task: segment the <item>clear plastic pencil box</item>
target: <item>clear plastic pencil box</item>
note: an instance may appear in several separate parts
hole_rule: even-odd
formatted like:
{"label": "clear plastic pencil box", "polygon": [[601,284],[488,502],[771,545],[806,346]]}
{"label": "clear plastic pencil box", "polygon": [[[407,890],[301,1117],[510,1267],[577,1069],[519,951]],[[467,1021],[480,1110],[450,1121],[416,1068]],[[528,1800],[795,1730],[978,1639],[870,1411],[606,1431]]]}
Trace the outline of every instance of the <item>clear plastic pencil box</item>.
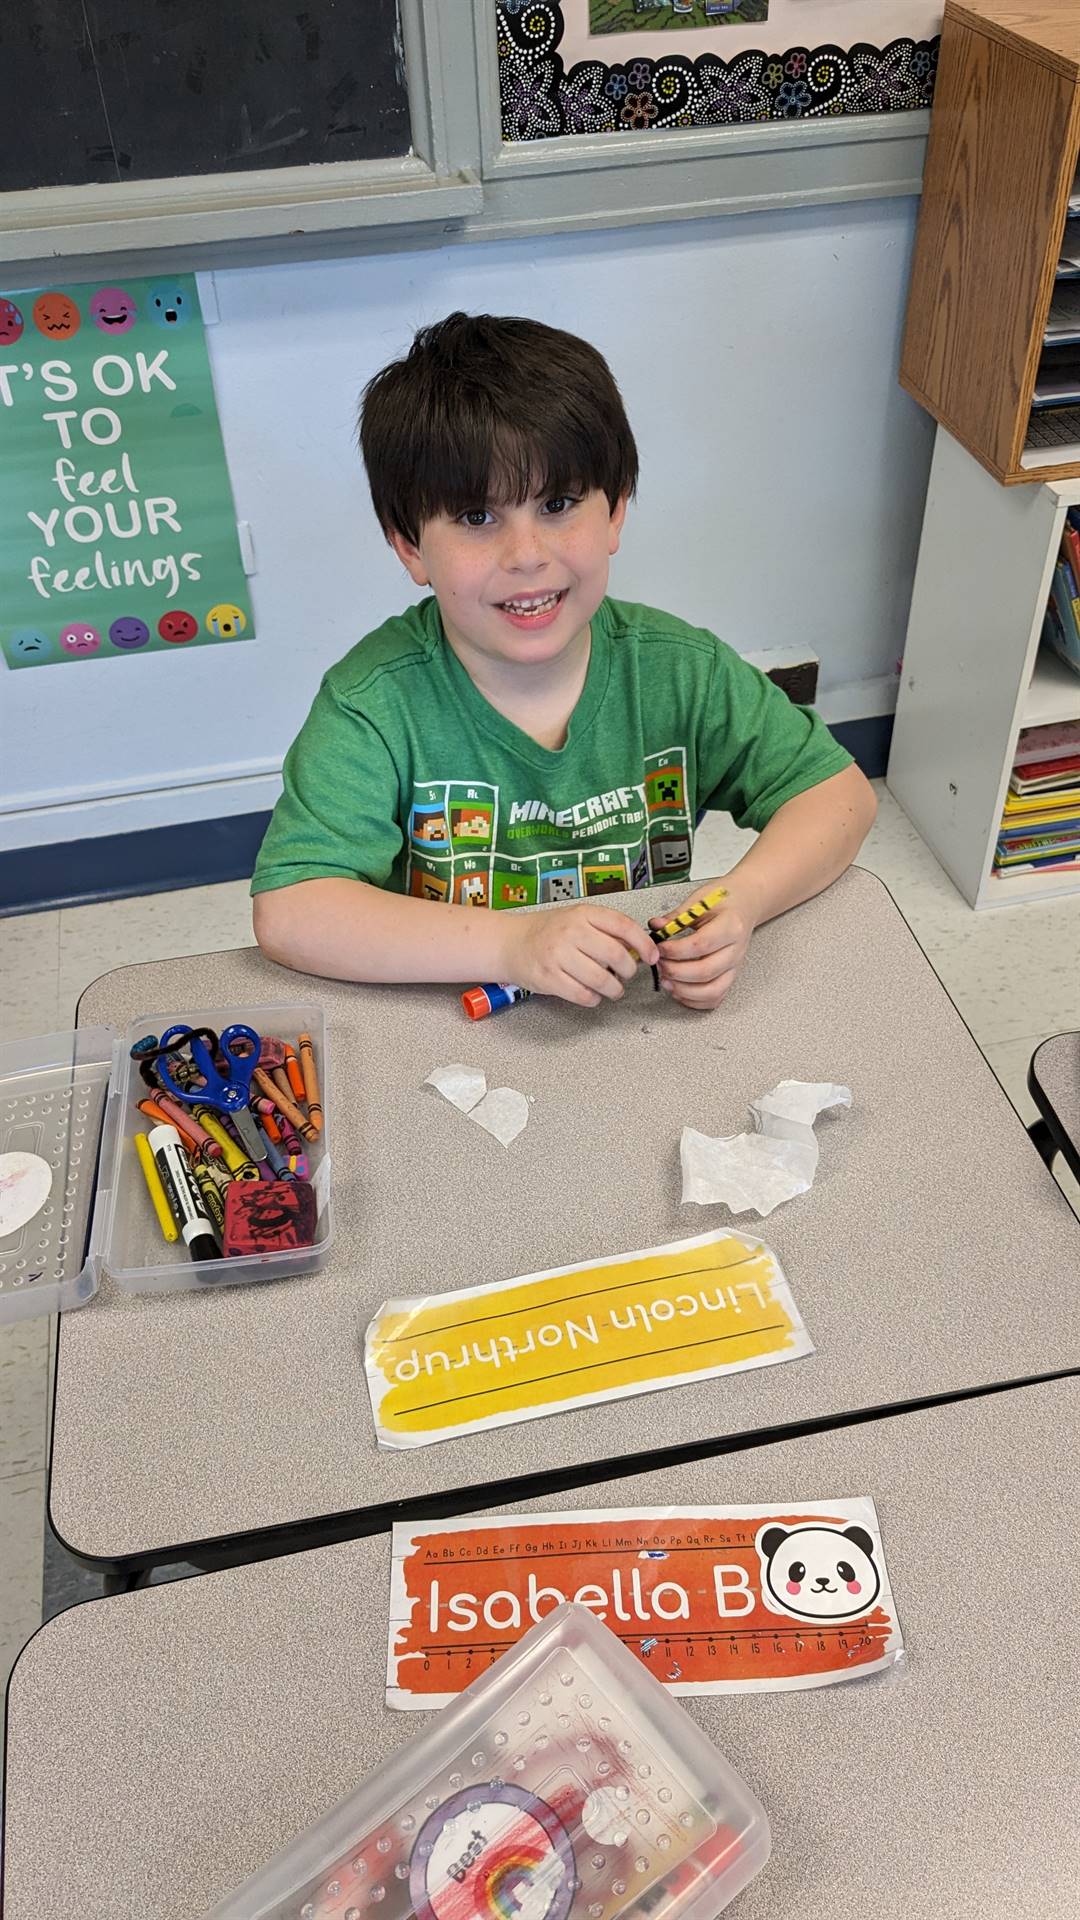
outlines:
{"label": "clear plastic pencil box", "polygon": [[[42,1157],[53,1175],[48,1197],[40,1212],[23,1226],[0,1238],[0,1324],[39,1314],[71,1310],[88,1303],[106,1276],[127,1292],[163,1292],[281,1278],[316,1271],[327,1263],[331,1245],[330,1136],[333,1120],[324,1016],[316,1005],[288,1004],[166,1010],[139,1015],[122,1034],[107,1027],[86,1028],[0,1045],[0,1155],[20,1151]],[[145,1092],[130,1046],[179,1022],[221,1030],[236,1021],[295,1043],[300,1031],[311,1033],[318,1066],[324,1114],[322,1133],[306,1147],[319,1210],[313,1244],[301,1249],[198,1262],[190,1260],[182,1240],[167,1242],[162,1235],[135,1150],[135,1134],[154,1125],[135,1106]]]}
{"label": "clear plastic pencil box", "polygon": [[770,1852],[769,1823],[759,1802],[687,1713],[588,1609],[566,1602],[549,1615],[351,1795],[215,1908],[206,1920],[715,1920],[765,1864]]}

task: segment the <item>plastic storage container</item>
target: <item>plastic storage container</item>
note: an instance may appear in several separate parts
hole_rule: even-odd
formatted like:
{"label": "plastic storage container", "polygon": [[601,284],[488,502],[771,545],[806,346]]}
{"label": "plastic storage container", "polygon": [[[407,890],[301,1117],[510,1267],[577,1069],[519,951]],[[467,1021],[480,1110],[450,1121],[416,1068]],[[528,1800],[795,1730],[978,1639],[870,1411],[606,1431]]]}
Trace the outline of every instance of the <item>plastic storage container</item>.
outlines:
{"label": "plastic storage container", "polygon": [[511,1920],[714,1920],[763,1867],[771,1850],[768,1820],[758,1801],[678,1703],[586,1608],[563,1603],[361,1787],[211,1912],[211,1920]]}
{"label": "plastic storage container", "polygon": [[[30,1152],[48,1161],[53,1182],[44,1208],[23,1227],[0,1239],[0,1322],[80,1307],[94,1296],[105,1272],[127,1291],[171,1291],[292,1276],[316,1271],[328,1262],[332,1238],[329,1142],[333,1116],[325,1022],[320,1008],[303,1004],[172,1010],[139,1017],[120,1038],[110,1027],[82,1029],[0,1046],[0,1153]],[[323,1103],[323,1129],[307,1150],[318,1206],[315,1241],[304,1249],[201,1262],[191,1261],[181,1240],[167,1242],[161,1233],[135,1150],[135,1133],[153,1124],[135,1106],[146,1090],[129,1050],[138,1039],[179,1023],[221,1029],[237,1021],[294,1043],[301,1030],[312,1034]]]}
{"label": "plastic storage container", "polygon": [[0,1154],[29,1153],[45,1159],[53,1177],[48,1197],[38,1214],[21,1227],[0,1238],[0,1323],[82,1306],[97,1290],[98,1276],[87,1249],[100,1145],[105,1146],[102,1125],[113,1064],[113,1034],[108,1028],[89,1028],[0,1045]]}
{"label": "plastic storage container", "polygon": [[[99,1177],[99,1191],[91,1237],[91,1262],[126,1292],[186,1290],[196,1286],[246,1283],[313,1272],[326,1265],[333,1236],[329,1191],[331,1104],[325,1023],[321,1010],[309,1004],[171,1010],[138,1016],[117,1043]],[[310,1032],[314,1044],[324,1111],[322,1132],[306,1149],[319,1207],[315,1240],[309,1248],[207,1261],[192,1261],[181,1238],[169,1244],[162,1236],[134,1146],[135,1134],[153,1124],[137,1110],[137,1102],[146,1091],[129,1049],[147,1034],[158,1035],[180,1021],[193,1027],[208,1026],[219,1032],[233,1023],[247,1024],[262,1036],[273,1035],[295,1044],[299,1032]]]}

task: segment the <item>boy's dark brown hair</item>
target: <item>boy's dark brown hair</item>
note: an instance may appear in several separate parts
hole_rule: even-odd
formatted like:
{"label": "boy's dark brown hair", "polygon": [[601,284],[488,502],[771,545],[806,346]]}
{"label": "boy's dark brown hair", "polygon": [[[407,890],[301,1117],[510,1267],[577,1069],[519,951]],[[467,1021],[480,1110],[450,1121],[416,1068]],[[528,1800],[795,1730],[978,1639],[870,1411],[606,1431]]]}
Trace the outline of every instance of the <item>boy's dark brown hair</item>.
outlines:
{"label": "boy's dark brown hair", "polygon": [[584,340],[531,319],[457,313],[418,332],[406,357],[385,367],[365,388],[361,410],[360,443],[376,514],[385,532],[395,531],[415,546],[424,523],[440,514],[455,515],[493,503],[522,504],[537,492],[548,496],[602,489],[613,511],[621,496],[635,493],[638,473],[637,451],[616,383],[602,355]]}

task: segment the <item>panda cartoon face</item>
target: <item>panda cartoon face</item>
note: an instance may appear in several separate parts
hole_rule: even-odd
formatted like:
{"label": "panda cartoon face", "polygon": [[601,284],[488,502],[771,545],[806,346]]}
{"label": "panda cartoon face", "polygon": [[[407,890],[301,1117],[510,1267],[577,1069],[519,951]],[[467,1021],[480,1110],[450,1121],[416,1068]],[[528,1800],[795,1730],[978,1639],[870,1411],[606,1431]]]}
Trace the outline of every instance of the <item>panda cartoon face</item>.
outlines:
{"label": "panda cartoon face", "polygon": [[855,1525],[843,1529],[821,1524],[811,1524],[789,1529],[774,1524],[763,1529],[755,1541],[762,1568],[762,1596],[768,1609],[808,1621],[853,1619],[870,1611],[877,1599],[881,1585],[879,1570],[873,1558],[873,1541],[866,1529]]}

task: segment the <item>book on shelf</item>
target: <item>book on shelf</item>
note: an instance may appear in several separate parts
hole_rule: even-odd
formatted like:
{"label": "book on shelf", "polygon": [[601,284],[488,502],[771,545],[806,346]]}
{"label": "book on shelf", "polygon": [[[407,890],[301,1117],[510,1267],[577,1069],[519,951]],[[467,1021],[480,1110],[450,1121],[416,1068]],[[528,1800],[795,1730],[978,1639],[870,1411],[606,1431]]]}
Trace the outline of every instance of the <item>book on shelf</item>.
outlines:
{"label": "book on shelf", "polygon": [[1009,781],[1009,792],[1023,798],[1049,792],[1057,793],[1080,786],[1080,756],[1072,755],[1058,760],[1030,762],[1023,766],[1015,765]]}
{"label": "book on shelf", "polygon": [[1063,805],[1033,805],[1011,794],[1006,795],[1001,824],[1002,830],[1020,831],[1032,828],[1045,829],[1067,826],[1075,820],[1080,824],[1080,791],[1074,789],[1062,797]]}
{"label": "book on shelf", "polygon": [[1080,603],[1077,596],[1077,585],[1063,535],[1061,552],[1055,565],[1050,595],[1044,619],[1042,637],[1047,645],[1076,672],[1080,675]]}
{"label": "book on shelf", "polygon": [[1033,861],[1021,865],[1002,867],[995,863],[991,870],[991,879],[1005,882],[1024,875],[1056,873],[1080,873],[1080,859],[1063,859],[1052,857],[1045,860]]}
{"label": "book on shelf", "polygon": [[1019,769],[1035,762],[1049,763],[1075,756],[1080,757],[1080,719],[1073,721],[1057,721],[1021,729],[1014,758],[1014,768]]}

